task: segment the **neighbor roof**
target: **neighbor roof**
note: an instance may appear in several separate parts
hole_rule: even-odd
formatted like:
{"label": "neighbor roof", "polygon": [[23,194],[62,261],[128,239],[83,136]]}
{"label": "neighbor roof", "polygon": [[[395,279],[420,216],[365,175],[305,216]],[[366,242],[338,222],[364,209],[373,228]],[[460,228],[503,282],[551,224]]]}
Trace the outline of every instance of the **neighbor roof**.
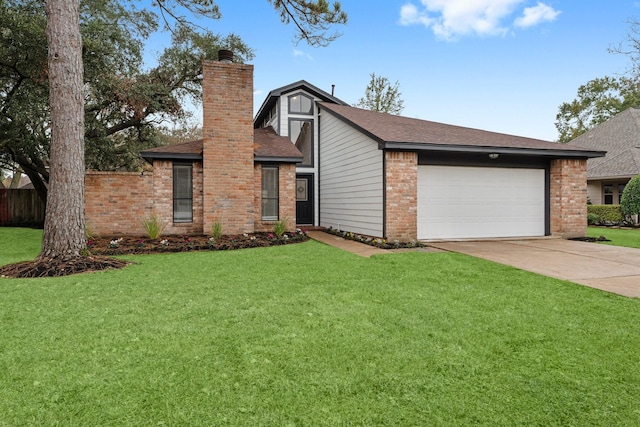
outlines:
{"label": "neighbor roof", "polygon": [[300,90],[303,90],[322,100],[342,105],[347,105],[345,102],[334,96],[303,80],[298,81],[290,84],[273,90],[270,92],[258,111],[254,120],[254,127],[261,126],[265,117],[271,110],[280,96]]}
{"label": "neighbor roof", "polygon": [[603,158],[595,158],[588,161],[587,171],[589,179],[623,178],[630,178],[640,173],[640,109],[629,108],[583,134],[569,142],[570,145],[590,149],[607,150],[607,156]]}
{"label": "neighbor roof", "polygon": [[320,102],[321,109],[325,110],[348,123],[378,142],[380,148],[386,149],[428,151],[469,152],[479,152],[544,156],[586,158],[604,156],[604,151],[589,150],[579,147],[547,141],[434,122],[367,110],[349,106]]}
{"label": "neighbor roof", "polygon": [[[270,161],[284,163],[297,163],[302,162],[303,156],[289,138],[278,136],[270,126],[270,128],[254,129],[254,160],[263,162]],[[165,146],[154,148],[140,152],[141,157],[151,163],[155,159],[180,160],[202,160],[203,156],[203,140],[200,139],[179,144]]]}

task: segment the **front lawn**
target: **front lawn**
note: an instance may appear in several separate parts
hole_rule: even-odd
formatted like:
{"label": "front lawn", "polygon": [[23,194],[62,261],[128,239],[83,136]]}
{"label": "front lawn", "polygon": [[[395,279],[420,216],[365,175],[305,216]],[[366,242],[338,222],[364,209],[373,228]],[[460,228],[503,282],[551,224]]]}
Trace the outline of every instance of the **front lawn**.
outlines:
{"label": "front lawn", "polygon": [[622,246],[634,248],[640,248],[640,229],[626,229],[606,227],[598,227],[590,226],[587,233],[588,237],[596,237],[605,236],[609,241],[598,242],[601,243],[618,246]]}
{"label": "front lawn", "polygon": [[[630,299],[458,254],[410,252],[362,258],[313,241],[302,244],[231,251],[126,256],[136,263],[120,270],[44,279],[0,279],[0,426],[44,425],[221,426],[380,426],[557,425],[621,426],[640,425],[640,300]],[[36,256],[40,234],[0,228],[0,264]]]}

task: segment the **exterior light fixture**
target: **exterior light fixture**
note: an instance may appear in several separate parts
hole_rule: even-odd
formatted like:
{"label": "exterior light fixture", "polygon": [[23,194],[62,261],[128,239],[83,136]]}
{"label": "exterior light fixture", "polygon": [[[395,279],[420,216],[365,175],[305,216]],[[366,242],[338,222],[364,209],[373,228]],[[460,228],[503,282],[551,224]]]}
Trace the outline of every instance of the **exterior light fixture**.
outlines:
{"label": "exterior light fixture", "polygon": [[491,153],[488,155],[490,159],[494,160],[498,158],[499,156],[499,154],[497,153]]}

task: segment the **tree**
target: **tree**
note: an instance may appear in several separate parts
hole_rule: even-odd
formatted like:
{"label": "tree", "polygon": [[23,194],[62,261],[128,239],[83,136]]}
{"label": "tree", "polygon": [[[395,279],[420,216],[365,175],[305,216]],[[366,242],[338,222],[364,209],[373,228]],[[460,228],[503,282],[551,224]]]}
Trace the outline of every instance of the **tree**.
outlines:
{"label": "tree", "polygon": [[[36,262],[55,263],[70,258],[80,258],[86,249],[84,215],[84,141],[83,56],[80,26],[80,0],[47,0],[45,8],[47,17],[46,31],[48,51],[46,72],[49,84],[50,128],[51,139],[49,159],[50,175],[42,250]],[[346,16],[336,1],[331,8],[325,0],[308,1],[298,0],[269,0],[286,24],[292,19],[299,31],[299,39],[307,40],[311,45],[322,45],[324,40],[331,41],[333,36],[326,36],[324,31],[327,25],[346,22]],[[178,21],[180,28],[185,26],[181,16],[174,12],[173,5],[216,18],[220,16],[217,7],[212,0],[177,0],[173,2],[158,0],[159,8]],[[158,79],[165,82],[173,76],[158,74]],[[139,110],[134,108],[131,113],[134,121]],[[143,110],[149,106],[143,105]]]}
{"label": "tree", "polygon": [[640,107],[640,83],[636,78],[622,77],[607,77],[597,78],[579,87],[576,99],[569,103],[563,103],[559,108],[556,118],[555,126],[559,133],[558,141],[565,143],[570,141],[594,127],[630,107]]}
{"label": "tree", "polygon": [[627,184],[623,192],[621,200],[621,211],[623,215],[627,217],[640,214],[640,174],[633,177]]}
{"label": "tree", "polygon": [[403,101],[400,97],[399,84],[397,80],[393,86],[386,77],[378,76],[374,73],[370,74],[371,79],[365,91],[365,96],[361,98],[354,106],[374,111],[383,112],[397,115],[401,113],[403,109]]}
{"label": "tree", "polygon": [[610,53],[623,54],[629,57],[632,65],[624,76],[614,77],[607,76],[594,79],[579,87],[576,99],[568,103],[562,103],[557,112],[555,126],[559,133],[558,142],[568,142],[615,115],[631,107],[640,108],[640,21],[633,19],[628,21],[629,27],[626,41],[608,49]]}

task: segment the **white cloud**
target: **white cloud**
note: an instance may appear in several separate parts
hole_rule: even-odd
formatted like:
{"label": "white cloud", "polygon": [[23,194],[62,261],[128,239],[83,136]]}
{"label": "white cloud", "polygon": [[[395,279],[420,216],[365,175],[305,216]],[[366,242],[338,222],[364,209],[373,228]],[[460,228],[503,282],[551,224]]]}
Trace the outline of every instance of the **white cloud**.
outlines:
{"label": "white cloud", "polygon": [[[451,40],[467,35],[491,36],[496,35],[503,35],[509,32],[509,26],[505,24],[525,0],[421,0],[421,7],[411,3],[407,3],[401,7],[399,25],[422,25],[431,29],[436,36],[446,40]],[[523,27],[531,26],[544,21],[552,21],[560,12],[542,3],[538,3],[538,6],[525,8],[521,17],[516,20],[518,26]]]}
{"label": "white cloud", "polygon": [[542,22],[548,21],[549,22],[554,21],[561,12],[556,10],[545,4],[539,2],[536,6],[525,8],[522,16],[515,21],[515,25],[524,28],[534,26]]}
{"label": "white cloud", "polygon": [[298,49],[294,49],[293,52],[293,56],[297,58],[301,57],[305,58],[309,60],[313,60],[313,58],[310,54],[306,53],[303,51]]}

